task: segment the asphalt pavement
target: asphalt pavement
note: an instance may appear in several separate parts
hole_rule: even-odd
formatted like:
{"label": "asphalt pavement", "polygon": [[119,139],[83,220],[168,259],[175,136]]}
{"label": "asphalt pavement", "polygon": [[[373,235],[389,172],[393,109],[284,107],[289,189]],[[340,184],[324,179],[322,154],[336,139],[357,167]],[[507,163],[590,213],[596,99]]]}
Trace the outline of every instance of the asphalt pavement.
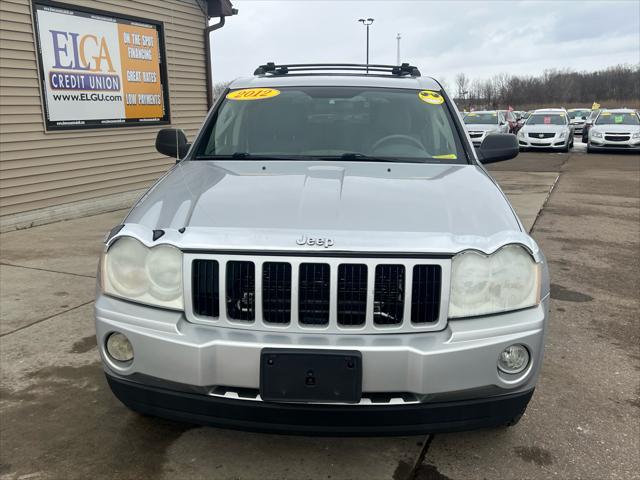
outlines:
{"label": "asphalt pavement", "polygon": [[639,268],[640,238],[640,159],[638,155],[585,154],[578,144],[572,153],[528,152],[512,160],[489,166],[550,262],[552,281],[551,323],[546,341],[546,356],[538,388],[522,421],[514,428],[412,437],[362,438],[321,438],[268,435],[195,426],[140,416],[129,411],[114,398],[104,380],[95,343],[93,313],[96,262],[103,234],[123,217],[123,211],[1,234],[0,244],[0,480],[12,479],[367,479],[579,479],[640,478],[640,385]]}

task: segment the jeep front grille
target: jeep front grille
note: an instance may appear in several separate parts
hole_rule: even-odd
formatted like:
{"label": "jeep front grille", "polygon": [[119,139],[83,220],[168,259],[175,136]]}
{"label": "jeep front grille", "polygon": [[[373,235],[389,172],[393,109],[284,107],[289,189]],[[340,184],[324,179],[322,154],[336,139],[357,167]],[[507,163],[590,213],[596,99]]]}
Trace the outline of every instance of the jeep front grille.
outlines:
{"label": "jeep front grille", "polygon": [[219,282],[218,277],[219,265],[217,261],[213,260],[195,260],[192,265],[193,311],[198,315],[206,317],[219,317]]}
{"label": "jeep front grille", "polygon": [[185,314],[194,323],[213,324],[262,330],[311,331],[324,331],[336,333],[381,333],[395,331],[438,330],[446,324],[450,278],[450,258],[399,259],[336,257],[251,256],[220,254],[191,254],[185,254],[185,272],[191,271],[191,275],[185,275],[185,291],[191,293],[185,297]]}
{"label": "jeep front grille", "polygon": [[298,287],[299,309],[299,323],[306,325],[325,325],[329,323],[330,307],[330,268],[328,264],[320,263],[302,263],[299,267],[299,283]]}
{"label": "jeep front grille", "polygon": [[404,312],[404,308],[405,270],[403,265],[377,265],[375,275],[374,304],[374,323],[377,325],[390,325],[402,323]]}
{"label": "jeep front grille", "polygon": [[291,264],[283,262],[263,262],[262,281],[262,311],[265,322],[279,324],[289,324],[291,315]]}
{"label": "jeep front grille", "polygon": [[227,313],[228,317],[234,320],[251,321],[255,320],[255,271],[253,262],[243,261],[231,261],[226,263],[226,295]]}
{"label": "jeep front grille", "polygon": [[414,323],[427,323],[437,321],[439,315],[441,282],[442,272],[440,268],[429,265],[416,265],[413,269],[411,320]]}
{"label": "jeep front grille", "polygon": [[339,325],[350,326],[359,326],[364,324],[366,317],[367,295],[367,266],[363,264],[340,264],[338,268],[337,314],[337,321]]}

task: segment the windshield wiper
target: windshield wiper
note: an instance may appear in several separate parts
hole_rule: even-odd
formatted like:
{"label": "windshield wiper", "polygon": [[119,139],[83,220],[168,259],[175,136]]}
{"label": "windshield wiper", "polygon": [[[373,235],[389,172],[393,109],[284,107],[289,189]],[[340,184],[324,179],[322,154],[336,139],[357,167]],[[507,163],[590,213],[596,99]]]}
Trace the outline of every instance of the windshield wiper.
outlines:
{"label": "windshield wiper", "polygon": [[317,157],[326,160],[340,160],[349,161],[372,162],[381,162],[404,163],[424,163],[425,159],[417,158],[400,158],[392,157],[370,156],[361,153],[351,152],[346,152],[341,155],[331,156],[325,156]]}
{"label": "windshield wiper", "polygon": [[413,163],[422,163],[430,158],[402,158],[388,157],[370,156],[355,152],[347,152],[340,155],[299,155],[295,154],[279,155],[269,155],[253,154],[246,152],[236,152],[232,154],[210,155],[199,155],[194,158],[197,160],[281,160],[285,161],[292,160],[308,160],[341,161],[376,162]]}
{"label": "windshield wiper", "polygon": [[232,154],[223,154],[203,155],[199,155],[194,158],[197,160],[242,160],[246,159],[257,160],[289,160],[299,158],[299,156],[295,155],[269,155],[253,154],[246,152],[235,152]]}

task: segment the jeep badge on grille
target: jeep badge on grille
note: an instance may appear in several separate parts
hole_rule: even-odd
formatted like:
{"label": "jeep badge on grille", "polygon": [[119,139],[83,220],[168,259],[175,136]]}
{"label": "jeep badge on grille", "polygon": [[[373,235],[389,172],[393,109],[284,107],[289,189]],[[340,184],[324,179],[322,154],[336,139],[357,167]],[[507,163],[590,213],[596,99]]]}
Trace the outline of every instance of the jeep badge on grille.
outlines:
{"label": "jeep badge on grille", "polygon": [[334,245],[334,240],[330,238],[316,237],[308,237],[305,235],[303,235],[295,241],[297,245],[316,246],[328,248]]}

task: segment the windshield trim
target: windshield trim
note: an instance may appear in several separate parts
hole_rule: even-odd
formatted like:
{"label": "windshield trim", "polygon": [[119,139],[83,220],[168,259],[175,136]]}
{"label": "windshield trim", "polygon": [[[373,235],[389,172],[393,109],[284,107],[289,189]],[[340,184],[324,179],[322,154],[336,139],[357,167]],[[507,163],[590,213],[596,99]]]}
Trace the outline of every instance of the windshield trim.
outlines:
{"label": "windshield trim", "polygon": [[[605,112],[600,112],[593,122],[594,125],[617,125],[632,126],[636,126],[640,125],[640,115],[634,112],[624,111],[626,112],[604,111]],[[613,117],[621,115],[628,115],[632,118],[635,117],[638,119],[638,123],[633,123],[629,124],[623,123],[598,123],[601,118],[603,117],[603,113],[607,113],[606,117]]]}
{"label": "windshield trim", "polygon": [[[362,159],[342,159],[338,156],[331,158],[326,155],[315,156],[309,155],[292,155],[284,160],[321,161],[331,160],[345,162],[355,161],[362,162],[383,162],[460,165],[476,164],[475,158],[471,151],[464,133],[464,124],[454,112],[452,101],[441,86],[439,92],[445,100],[442,105],[447,119],[450,124],[454,142],[457,149],[456,163],[447,160],[434,157],[396,157],[372,156]],[[229,154],[219,157],[212,155],[205,156],[198,153],[206,143],[228,93],[239,88],[232,89],[227,87],[215,101],[193,142],[188,155],[183,160],[200,161],[222,160],[243,161],[278,161],[287,156],[278,154],[263,156],[268,158],[259,158],[258,153],[248,158],[233,158]],[[384,90],[415,93],[420,92],[423,88],[404,87],[406,88],[367,86],[362,88],[373,90]],[[289,85],[278,89],[313,87],[344,88],[355,87],[351,85]]]}

